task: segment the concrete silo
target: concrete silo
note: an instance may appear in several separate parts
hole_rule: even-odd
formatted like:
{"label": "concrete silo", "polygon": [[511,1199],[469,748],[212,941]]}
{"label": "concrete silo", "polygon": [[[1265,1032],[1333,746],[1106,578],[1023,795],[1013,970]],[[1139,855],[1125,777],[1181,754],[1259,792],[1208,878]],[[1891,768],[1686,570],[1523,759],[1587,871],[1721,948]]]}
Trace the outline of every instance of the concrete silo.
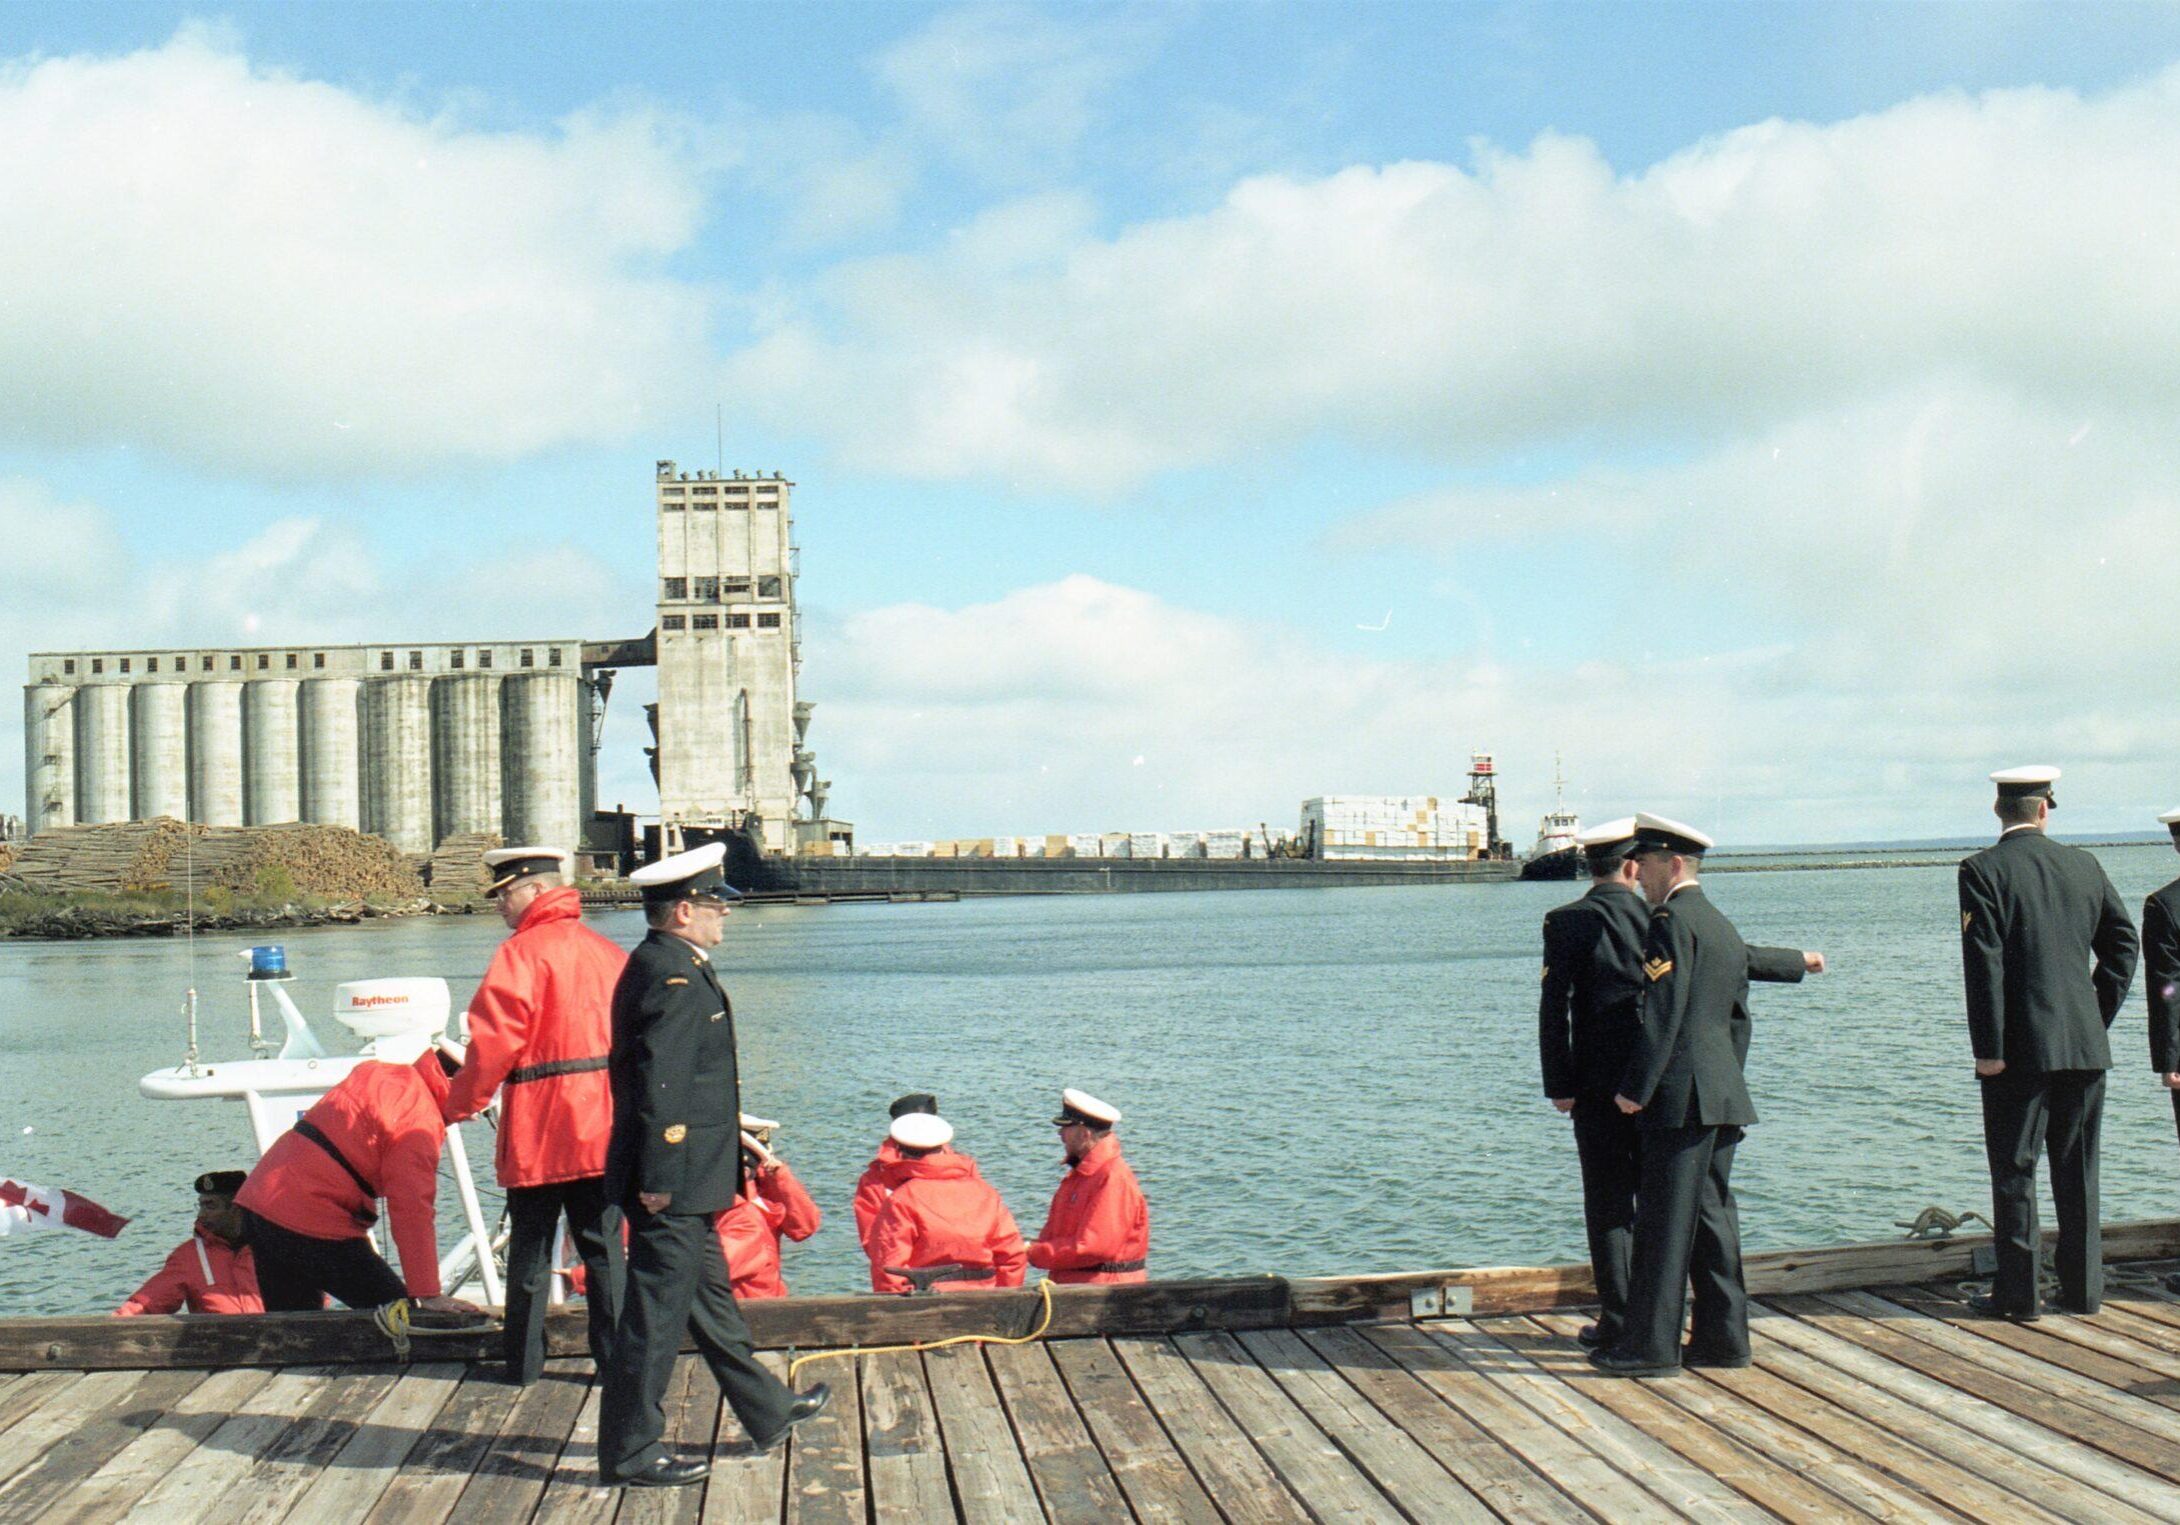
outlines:
{"label": "concrete silo", "polygon": [[189,788],[185,682],[144,682],[131,689],[133,778],[132,783],[133,815],[137,820],[165,816],[184,821],[189,818]]}
{"label": "concrete silo", "polygon": [[300,819],[314,823],[362,829],[361,682],[352,678],[312,678],[300,685]]}
{"label": "concrete silo", "polygon": [[422,677],[398,676],[370,680],[363,688],[364,830],[381,836],[405,853],[428,854],[434,846],[431,679]]}
{"label": "concrete silo", "polygon": [[246,823],[255,826],[301,820],[299,749],[298,683],[295,679],[263,678],[248,682],[244,693],[243,724],[245,746],[244,809]]}
{"label": "concrete silo", "polygon": [[75,727],[75,687],[54,683],[32,683],[25,687],[25,769],[28,830],[34,835],[47,829],[76,824]]}
{"label": "concrete silo", "polygon": [[536,671],[507,675],[501,692],[504,761],[502,834],[510,844],[539,844],[574,849],[579,845],[583,805],[583,759],[586,746],[583,685],[575,675],[562,671]]}
{"label": "concrete silo", "polygon": [[431,682],[432,736],[434,774],[434,816],[438,838],[467,833],[500,832],[502,825],[500,677],[491,673],[467,672],[439,677]]}
{"label": "concrete silo", "polygon": [[95,823],[129,820],[132,812],[128,687],[122,684],[98,683],[78,688],[76,703],[76,786],[78,822]]}
{"label": "concrete silo", "polygon": [[243,771],[242,683],[236,680],[212,679],[193,682],[188,686],[189,819],[210,826],[239,826],[243,824]]}

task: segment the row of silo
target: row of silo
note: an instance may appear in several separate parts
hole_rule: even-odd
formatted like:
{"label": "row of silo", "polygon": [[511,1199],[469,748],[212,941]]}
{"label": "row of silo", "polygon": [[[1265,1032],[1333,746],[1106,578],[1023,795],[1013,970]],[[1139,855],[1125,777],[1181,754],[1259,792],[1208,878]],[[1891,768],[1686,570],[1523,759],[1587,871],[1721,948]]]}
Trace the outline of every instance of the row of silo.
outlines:
{"label": "row of silo", "polygon": [[25,687],[26,780],[31,829],[168,815],[212,825],[265,825],[297,820],[344,826],[380,835],[404,851],[424,854],[449,835],[498,832],[511,841],[576,845],[591,795],[585,683],[571,672],[405,674],[359,680],[349,677],[68,685],[46,682]]}

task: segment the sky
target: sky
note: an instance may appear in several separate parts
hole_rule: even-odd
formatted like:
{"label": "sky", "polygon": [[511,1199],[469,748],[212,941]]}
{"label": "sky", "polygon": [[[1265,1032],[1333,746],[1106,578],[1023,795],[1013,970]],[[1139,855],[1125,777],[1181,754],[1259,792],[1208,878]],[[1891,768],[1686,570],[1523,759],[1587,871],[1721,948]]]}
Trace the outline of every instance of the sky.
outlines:
{"label": "sky", "polygon": [[[1289,5],[9,5],[0,26],[0,656],[62,648],[639,635],[653,622],[652,462],[783,472],[794,482],[807,698],[821,774],[863,840],[1293,824],[1307,795],[1461,793],[1472,751],[1496,754],[1508,834],[1525,846],[1562,770],[1569,802],[1591,820],[1649,808],[1699,825],[1726,845],[1972,835],[1986,829],[1991,768],[2057,764],[2065,828],[2132,832],[2180,802],[2172,601],[2180,565],[2180,7],[1974,4]],[[655,810],[642,752],[646,674],[624,673],[609,710],[600,797]],[[0,810],[21,808],[20,714],[0,710]]]}

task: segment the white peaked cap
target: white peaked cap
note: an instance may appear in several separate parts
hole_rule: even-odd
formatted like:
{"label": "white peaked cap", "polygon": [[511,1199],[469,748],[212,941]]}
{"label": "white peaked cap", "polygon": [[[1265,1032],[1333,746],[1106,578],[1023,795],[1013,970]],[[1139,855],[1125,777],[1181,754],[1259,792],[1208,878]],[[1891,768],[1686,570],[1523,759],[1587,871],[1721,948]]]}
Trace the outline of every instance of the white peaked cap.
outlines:
{"label": "white peaked cap", "polygon": [[1073,1114],[1095,1124],[1108,1127],[1120,1121],[1122,1116],[1120,1110],[1081,1090],[1066,1087],[1062,1093],[1063,1116]]}
{"label": "white peaked cap", "polygon": [[483,864],[488,867],[496,867],[509,862],[532,859],[555,859],[564,865],[572,861],[572,853],[565,849],[551,846],[534,845],[505,847],[489,850],[482,855]]}
{"label": "white peaked cap", "polygon": [[951,1124],[939,1117],[926,1113],[908,1113],[892,1121],[888,1136],[897,1144],[905,1148],[922,1149],[937,1149],[949,1144],[955,1134]]}
{"label": "white peaked cap", "polygon": [[1637,838],[1657,841],[1660,845],[1672,848],[1692,847],[1696,851],[1707,850],[1715,845],[1712,838],[1689,825],[1648,812],[1637,812],[1634,819]]}
{"label": "white peaked cap", "polygon": [[1637,824],[1635,816],[1614,819],[1581,832],[1576,839],[1577,844],[1584,848],[1612,845],[1632,838],[1635,834]]}
{"label": "white peaked cap", "polygon": [[2055,783],[2061,776],[2061,769],[2049,766],[2025,766],[1995,771],[1989,775],[1991,782],[2000,786],[2017,785],[2034,785]]}
{"label": "white peaked cap", "polygon": [[2157,818],[2160,823],[2169,826],[2180,825],[2180,808],[2160,814]]}
{"label": "white peaked cap", "polygon": [[740,1116],[740,1126],[743,1130],[754,1132],[777,1131],[782,1126],[779,1122],[742,1112]]}
{"label": "white peaked cap", "polygon": [[629,876],[629,883],[639,888],[670,886],[691,878],[707,870],[717,868],[723,861],[726,851],[725,843],[713,842],[663,859],[635,870]]}

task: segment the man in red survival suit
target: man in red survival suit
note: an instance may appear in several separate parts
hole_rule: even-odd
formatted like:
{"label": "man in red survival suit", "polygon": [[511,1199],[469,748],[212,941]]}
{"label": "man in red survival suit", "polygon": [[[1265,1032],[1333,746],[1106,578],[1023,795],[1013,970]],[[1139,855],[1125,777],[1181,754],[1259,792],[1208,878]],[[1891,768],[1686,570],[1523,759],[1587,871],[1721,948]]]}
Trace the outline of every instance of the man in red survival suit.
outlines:
{"label": "man in red survival suit", "polygon": [[212,1315],[254,1314],[263,1312],[252,1251],[242,1243],[242,1220],[233,1198],[245,1179],[243,1171],[204,1172],[195,1181],[198,1211],[192,1238],[171,1251],[162,1267],[115,1310],[118,1317],[185,1312]]}
{"label": "man in red survival suit", "polygon": [[781,1240],[804,1241],[821,1227],[821,1211],[790,1169],[770,1148],[771,1135],[779,1126],[777,1121],[741,1114],[744,1182],[732,1205],[715,1217],[715,1228],[727,1262],[734,1295],[738,1300],[785,1297],[789,1294],[781,1273]]}
{"label": "man in red survival suit", "polygon": [[[319,1310],[327,1293],[352,1308],[374,1308],[406,1297],[425,1310],[462,1314],[478,1314],[476,1306],[441,1294],[434,1211],[438,1162],[447,1131],[441,1110],[450,1077],[461,1066],[462,1046],[444,1037],[427,1040],[412,1063],[367,1059],[303,1114],[292,1129],[275,1140],[236,1193],[266,1312]],[[380,1198],[386,1201],[404,1273],[397,1276],[368,1239]]]}
{"label": "man in red survival suit", "polygon": [[558,848],[530,846],[495,849],[483,857],[494,878],[489,890],[509,930],[470,1004],[467,1062],[448,1087],[444,1115],[459,1122],[485,1109],[496,1089],[501,1095],[495,1174],[506,1191],[510,1222],[503,1349],[508,1381],[528,1385],[541,1373],[551,1254],[556,1228],[564,1213],[583,1267],[590,1351],[602,1369],[620,1305],[625,1271],[620,1209],[606,1200],[602,1178],[612,1115],[609,1064],[612,994],[628,955],[582,923],[579,891],[569,881],[570,854]]}
{"label": "man in red survival suit", "polygon": [[1071,1088],[1063,1091],[1061,1112],[1053,1119],[1070,1167],[1054,1195],[1043,1230],[1027,1249],[1028,1263],[1046,1271],[1055,1283],[1111,1284],[1146,1281],[1149,1233],[1146,1201],[1112,1131],[1121,1112],[1089,1094]]}
{"label": "man in red survival suit", "polygon": [[[899,1147],[889,1135],[883,1140],[858,1181],[853,1198],[853,1208],[859,1244],[869,1253],[871,1231],[881,1210],[899,1184],[905,1179]],[[889,1108],[889,1119],[896,1120],[911,1113],[938,1115],[939,1105],[932,1093],[908,1093],[896,1099]]]}
{"label": "man in red survival suit", "polygon": [[901,1153],[903,1178],[874,1223],[868,1247],[874,1290],[883,1294],[915,1291],[915,1280],[901,1271],[946,1266],[951,1273],[932,1283],[934,1290],[949,1291],[1020,1287],[1027,1263],[1018,1227],[995,1189],[981,1175],[973,1158],[950,1150],[953,1126],[935,1115],[909,1112],[894,1121],[889,1135]]}

